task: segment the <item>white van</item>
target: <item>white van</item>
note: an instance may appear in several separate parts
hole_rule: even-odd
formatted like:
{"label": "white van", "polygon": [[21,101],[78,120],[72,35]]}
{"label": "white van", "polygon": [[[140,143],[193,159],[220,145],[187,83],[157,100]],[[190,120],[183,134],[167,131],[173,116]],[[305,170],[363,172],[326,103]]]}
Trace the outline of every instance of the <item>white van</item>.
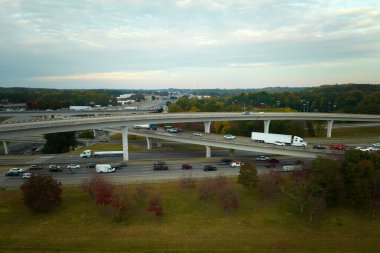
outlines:
{"label": "white van", "polygon": [[115,171],[115,168],[112,168],[110,164],[97,164],[96,167],[96,172],[99,173],[111,173]]}

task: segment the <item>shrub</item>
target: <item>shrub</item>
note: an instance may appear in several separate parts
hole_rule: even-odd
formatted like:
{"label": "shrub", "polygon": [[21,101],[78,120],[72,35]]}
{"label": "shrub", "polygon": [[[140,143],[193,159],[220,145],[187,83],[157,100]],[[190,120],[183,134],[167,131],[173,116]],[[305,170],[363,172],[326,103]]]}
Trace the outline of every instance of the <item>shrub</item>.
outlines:
{"label": "shrub", "polygon": [[53,179],[51,175],[33,175],[31,178],[24,182],[24,183],[21,187],[23,195],[24,204],[31,210],[38,213],[47,213],[55,208],[60,205],[61,201],[61,194],[62,192],[61,183],[54,179]]}
{"label": "shrub", "polygon": [[224,210],[229,214],[232,209],[237,209],[239,208],[239,204],[238,195],[235,189],[231,187],[227,187],[222,190],[219,195],[219,200]]}
{"label": "shrub", "polygon": [[82,185],[82,189],[87,192],[95,199],[95,203],[98,205],[107,205],[110,203],[112,195],[113,195],[113,187],[111,183],[102,176],[97,174],[97,175],[93,176],[90,180],[85,181]]}
{"label": "shrub", "polygon": [[198,198],[203,201],[204,201],[208,200],[211,196],[213,194],[216,192],[216,186],[215,182],[211,179],[207,179],[202,181],[198,188]]}
{"label": "shrub", "polygon": [[266,203],[271,199],[279,192],[278,187],[281,181],[281,175],[277,172],[272,171],[271,173],[265,174],[260,175],[258,183],[258,189],[261,194],[264,198]]}
{"label": "shrub", "polygon": [[180,176],[180,184],[181,188],[186,190],[189,189],[194,189],[196,186],[196,181],[192,176],[191,174],[185,174]]}
{"label": "shrub", "polygon": [[163,210],[161,198],[159,195],[155,195],[150,199],[147,210],[148,212],[152,212],[155,216],[160,218],[163,214]]}

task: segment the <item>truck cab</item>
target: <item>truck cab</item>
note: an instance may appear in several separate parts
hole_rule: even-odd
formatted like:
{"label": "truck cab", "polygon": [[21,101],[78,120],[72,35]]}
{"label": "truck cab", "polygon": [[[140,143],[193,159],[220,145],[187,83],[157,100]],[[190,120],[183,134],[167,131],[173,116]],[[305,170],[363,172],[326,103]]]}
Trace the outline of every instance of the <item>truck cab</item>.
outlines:
{"label": "truck cab", "polygon": [[80,155],[81,158],[90,158],[92,155],[92,151],[90,150],[84,150]]}
{"label": "truck cab", "polygon": [[297,146],[306,147],[307,145],[307,144],[301,137],[295,136],[293,138],[292,146]]}

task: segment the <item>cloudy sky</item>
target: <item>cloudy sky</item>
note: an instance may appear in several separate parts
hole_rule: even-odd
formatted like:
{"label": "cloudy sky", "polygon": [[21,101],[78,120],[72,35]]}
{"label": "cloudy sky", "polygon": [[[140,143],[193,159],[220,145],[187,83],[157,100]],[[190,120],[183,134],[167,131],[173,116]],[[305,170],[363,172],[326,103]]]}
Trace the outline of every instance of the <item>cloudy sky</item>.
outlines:
{"label": "cloudy sky", "polygon": [[140,0],[0,0],[0,87],[89,88],[122,88],[142,89],[175,87],[182,88],[257,88],[273,86],[286,86],[299,87],[341,83],[380,83],[380,0],[183,0],[168,0],[164,1]]}

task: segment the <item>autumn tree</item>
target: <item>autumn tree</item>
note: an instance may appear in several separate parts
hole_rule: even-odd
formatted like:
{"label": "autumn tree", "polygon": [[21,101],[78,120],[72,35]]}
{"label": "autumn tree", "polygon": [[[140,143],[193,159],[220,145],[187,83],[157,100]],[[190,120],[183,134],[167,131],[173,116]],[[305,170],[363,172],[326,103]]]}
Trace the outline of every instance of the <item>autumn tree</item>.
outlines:
{"label": "autumn tree", "polygon": [[91,195],[94,199],[96,204],[105,206],[111,203],[111,198],[113,195],[113,188],[112,184],[101,175],[95,174],[97,175],[93,176],[90,180],[85,181],[82,185],[82,189]]}
{"label": "autumn tree", "polygon": [[209,200],[211,197],[216,191],[216,184],[210,179],[206,179],[201,181],[197,189],[198,197],[200,200],[205,201]]}
{"label": "autumn tree", "polygon": [[242,184],[244,188],[245,188],[250,191],[254,190],[257,186],[258,182],[257,170],[255,165],[250,163],[245,163],[247,164],[242,165],[240,169],[240,173],[238,177],[238,183]]}
{"label": "autumn tree", "polygon": [[54,179],[53,179],[51,175],[32,175],[31,178],[24,182],[21,188],[23,195],[24,204],[32,211],[38,213],[46,213],[52,210],[60,205],[61,201],[61,194],[62,192],[61,183]]}
{"label": "autumn tree", "polygon": [[239,208],[239,204],[238,195],[235,189],[231,187],[227,187],[223,189],[222,189],[219,194],[219,201],[222,206],[224,210],[227,214],[228,215],[231,211]]}
{"label": "autumn tree", "polygon": [[279,192],[278,188],[280,184],[282,179],[280,173],[282,172],[278,172],[272,171],[272,172],[264,174],[259,175],[258,185],[258,189],[261,194],[264,198],[265,202],[266,203],[275,196]]}

